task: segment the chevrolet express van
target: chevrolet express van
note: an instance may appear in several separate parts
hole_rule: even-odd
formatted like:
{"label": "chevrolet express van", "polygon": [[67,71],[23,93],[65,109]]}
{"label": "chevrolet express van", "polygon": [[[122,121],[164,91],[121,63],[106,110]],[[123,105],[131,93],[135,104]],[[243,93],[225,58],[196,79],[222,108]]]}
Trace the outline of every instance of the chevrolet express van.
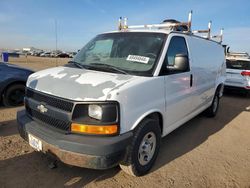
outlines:
{"label": "chevrolet express van", "polygon": [[66,65],[36,72],[28,78],[25,99],[25,109],[17,113],[18,128],[21,136],[35,149],[44,153],[52,155],[66,164],[82,167],[97,169],[107,169],[119,164],[125,172],[135,176],[140,176],[145,174],[151,169],[159,152],[161,139],[168,134],[203,111],[210,117],[216,116],[219,105],[219,100],[222,95],[225,78],[225,63],[224,50],[220,43],[213,41],[209,38],[205,38],[194,35],[190,30],[189,25],[182,27],[183,23],[176,22],[134,27],[129,27],[124,23],[117,31],[105,33],[98,35],[83,47],[81,51]]}

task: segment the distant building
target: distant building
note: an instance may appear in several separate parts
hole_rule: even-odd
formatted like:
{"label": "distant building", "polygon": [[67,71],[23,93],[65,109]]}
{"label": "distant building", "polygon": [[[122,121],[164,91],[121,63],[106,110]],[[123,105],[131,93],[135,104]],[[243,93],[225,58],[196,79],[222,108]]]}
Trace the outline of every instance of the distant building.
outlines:
{"label": "distant building", "polygon": [[30,52],[31,50],[31,48],[23,48],[23,51],[26,52]]}
{"label": "distant building", "polygon": [[33,47],[26,47],[22,49],[24,53],[25,52],[37,51],[41,51],[41,50]]}

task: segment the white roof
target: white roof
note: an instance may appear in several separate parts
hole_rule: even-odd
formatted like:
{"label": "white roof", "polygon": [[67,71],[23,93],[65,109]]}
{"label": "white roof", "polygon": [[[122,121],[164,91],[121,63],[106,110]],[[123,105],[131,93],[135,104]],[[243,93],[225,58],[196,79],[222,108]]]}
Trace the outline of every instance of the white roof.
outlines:
{"label": "white roof", "polygon": [[168,34],[172,31],[171,30],[161,29],[127,29],[125,30],[118,31],[120,30],[118,30],[106,32],[103,33],[117,33],[132,32],[138,32],[153,33],[161,33]]}

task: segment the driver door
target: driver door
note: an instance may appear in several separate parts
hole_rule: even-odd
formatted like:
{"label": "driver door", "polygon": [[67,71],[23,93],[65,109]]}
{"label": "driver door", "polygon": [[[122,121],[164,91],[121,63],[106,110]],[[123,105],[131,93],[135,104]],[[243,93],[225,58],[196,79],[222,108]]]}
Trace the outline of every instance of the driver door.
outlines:
{"label": "driver door", "polygon": [[166,133],[171,131],[183,123],[183,121],[192,111],[192,72],[189,65],[187,70],[182,72],[178,71],[170,71],[167,67],[174,65],[174,59],[177,54],[189,55],[187,46],[185,38],[182,36],[172,36],[167,51],[163,65],[163,67],[165,70],[164,76],[165,78],[165,89],[166,111]]}

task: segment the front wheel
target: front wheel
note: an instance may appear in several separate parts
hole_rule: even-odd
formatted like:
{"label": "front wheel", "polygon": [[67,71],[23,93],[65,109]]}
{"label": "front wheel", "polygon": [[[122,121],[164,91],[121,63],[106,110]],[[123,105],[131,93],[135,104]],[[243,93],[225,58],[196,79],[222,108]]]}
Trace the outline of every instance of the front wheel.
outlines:
{"label": "front wheel", "polygon": [[121,169],[125,171],[127,173],[134,176],[141,176],[146,174],[152,167],[156,159],[159,152],[161,137],[161,132],[160,127],[158,121],[151,119],[145,119],[139,126],[135,132],[134,135],[132,142],[127,151],[126,155],[126,159],[120,165]]}

